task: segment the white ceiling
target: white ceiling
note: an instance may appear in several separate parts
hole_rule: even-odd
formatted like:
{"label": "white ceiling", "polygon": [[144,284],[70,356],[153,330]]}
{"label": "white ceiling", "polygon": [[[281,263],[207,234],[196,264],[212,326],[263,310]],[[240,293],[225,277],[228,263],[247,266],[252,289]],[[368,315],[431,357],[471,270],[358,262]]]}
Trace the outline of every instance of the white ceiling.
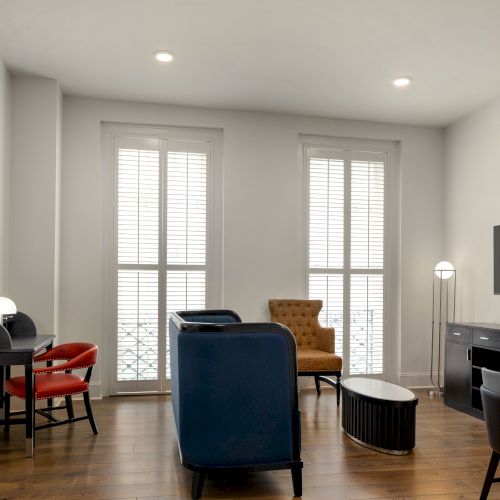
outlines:
{"label": "white ceiling", "polygon": [[[37,74],[57,79],[66,94],[207,107],[267,111],[401,123],[444,126],[500,95],[500,0],[82,0],[0,0],[0,57],[13,73]],[[176,57],[173,63],[161,65],[152,58],[152,51],[163,48],[171,50]],[[399,75],[411,75],[415,81],[411,87],[403,89],[392,88],[391,79]]]}

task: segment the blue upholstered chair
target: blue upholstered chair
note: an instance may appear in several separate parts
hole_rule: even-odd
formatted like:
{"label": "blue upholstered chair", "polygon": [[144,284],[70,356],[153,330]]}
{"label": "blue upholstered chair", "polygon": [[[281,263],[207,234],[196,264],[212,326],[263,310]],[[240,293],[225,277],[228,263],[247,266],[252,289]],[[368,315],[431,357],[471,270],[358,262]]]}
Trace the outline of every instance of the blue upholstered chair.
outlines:
{"label": "blue upholstered chair", "polygon": [[482,367],[482,374],[483,384],[480,389],[489,443],[492,449],[492,453],[488,469],[485,478],[480,498],[480,500],[486,500],[493,482],[499,482],[500,478],[494,478],[500,458],[500,372],[494,371]]}
{"label": "blue upholstered chair", "polygon": [[171,358],[172,399],[182,465],[193,471],[192,499],[200,498],[206,474],[217,471],[256,471],[291,468],[295,496],[301,496],[300,421],[297,398],[297,382],[296,349],[294,337],[286,327],[271,323],[242,323],[237,314],[231,311],[185,311],[171,314],[169,327]]}

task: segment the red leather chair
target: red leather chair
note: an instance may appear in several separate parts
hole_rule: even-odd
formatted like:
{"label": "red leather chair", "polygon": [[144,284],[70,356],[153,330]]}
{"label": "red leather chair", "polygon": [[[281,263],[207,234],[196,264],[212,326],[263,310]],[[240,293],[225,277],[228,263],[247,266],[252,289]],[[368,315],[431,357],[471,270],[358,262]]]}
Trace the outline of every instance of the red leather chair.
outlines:
{"label": "red leather chair", "polygon": [[[52,422],[43,425],[35,426],[36,430],[88,419],[95,435],[98,431],[93,417],[89,394],[89,384],[93,367],[96,363],[98,350],[97,345],[89,343],[78,342],[61,344],[34,358],[34,362],[66,361],[58,365],[34,369],[35,379],[34,389],[36,400],[46,400],[58,397],[65,397],[66,406],[50,407],[36,410]],[[24,376],[10,378],[4,382],[6,397],[10,395],[25,399],[25,380]],[[82,392],[87,416],[74,418],[71,396]],[[69,417],[65,420],[57,420],[50,412],[65,408]],[[87,368],[85,377],[73,374],[72,370],[82,369]],[[6,411],[5,427],[8,431],[9,411]],[[10,406],[7,401],[6,410]]]}

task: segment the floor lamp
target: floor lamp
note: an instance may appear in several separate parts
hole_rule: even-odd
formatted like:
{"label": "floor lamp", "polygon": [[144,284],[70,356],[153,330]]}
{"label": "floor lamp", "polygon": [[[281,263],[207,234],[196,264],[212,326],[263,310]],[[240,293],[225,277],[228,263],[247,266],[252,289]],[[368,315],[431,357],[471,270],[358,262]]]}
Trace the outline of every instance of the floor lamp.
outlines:
{"label": "floor lamp", "polygon": [[[441,397],[445,394],[441,383],[441,367],[443,330],[446,326],[447,321],[455,319],[456,272],[452,264],[446,261],[441,261],[436,266],[433,272],[432,334],[430,379],[433,387],[429,392],[429,396]],[[437,357],[437,380],[435,380],[434,373],[435,358]]]}

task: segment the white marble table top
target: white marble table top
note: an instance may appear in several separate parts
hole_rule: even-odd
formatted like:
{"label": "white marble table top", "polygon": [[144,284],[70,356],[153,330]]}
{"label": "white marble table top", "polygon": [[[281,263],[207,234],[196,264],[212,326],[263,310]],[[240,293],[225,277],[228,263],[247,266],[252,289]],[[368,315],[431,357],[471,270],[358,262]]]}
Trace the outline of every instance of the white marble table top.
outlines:
{"label": "white marble table top", "polygon": [[351,377],[341,381],[341,384],[347,389],[359,394],[378,399],[393,401],[411,401],[416,397],[413,392],[401,386],[380,380],[361,377]]}

